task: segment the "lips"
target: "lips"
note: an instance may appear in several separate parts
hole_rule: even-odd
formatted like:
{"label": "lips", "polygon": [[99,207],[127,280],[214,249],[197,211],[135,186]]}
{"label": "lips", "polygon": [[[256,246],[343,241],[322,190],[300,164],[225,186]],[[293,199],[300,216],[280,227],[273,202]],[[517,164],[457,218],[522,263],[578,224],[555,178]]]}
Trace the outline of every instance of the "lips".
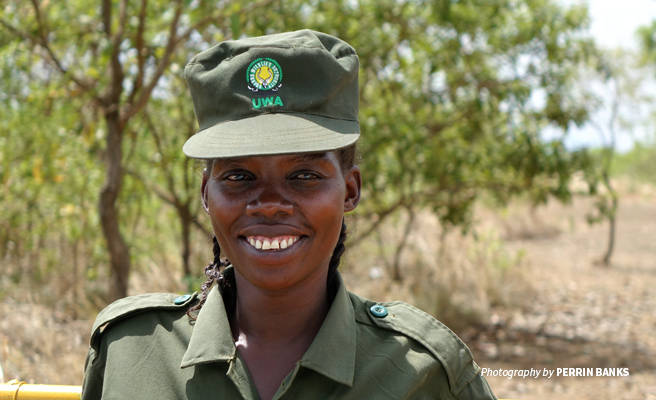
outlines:
{"label": "lips", "polygon": [[248,243],[253,247],[258,250],[266,251],[279,250],[283,250],[288,248],[294,245],[300,238],[300,236],[285,235],[287,236],[277,236],[273,237],[259,236],[246,236],[245,238],[247,243]]}

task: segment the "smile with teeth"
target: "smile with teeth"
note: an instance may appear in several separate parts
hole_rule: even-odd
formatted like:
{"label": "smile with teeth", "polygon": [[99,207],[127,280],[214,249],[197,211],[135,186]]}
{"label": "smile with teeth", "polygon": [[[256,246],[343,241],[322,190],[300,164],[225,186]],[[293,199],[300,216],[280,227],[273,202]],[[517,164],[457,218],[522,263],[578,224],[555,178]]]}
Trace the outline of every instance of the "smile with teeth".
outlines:
{"label": "smile with teeth", "polygon": [[291,246],[301,238],[298,236],[289,236],[269,238],[265,237],[257,236],[250,236],[246,237],[246,241],[252,246],[259,250],[264,250],[285,249]]}

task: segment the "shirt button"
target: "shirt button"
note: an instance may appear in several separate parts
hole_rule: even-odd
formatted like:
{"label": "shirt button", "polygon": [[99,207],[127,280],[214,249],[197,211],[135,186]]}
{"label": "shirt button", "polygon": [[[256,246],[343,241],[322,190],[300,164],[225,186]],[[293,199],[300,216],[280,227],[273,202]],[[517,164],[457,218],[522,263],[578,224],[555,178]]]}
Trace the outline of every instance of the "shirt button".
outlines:
{"label": "shirt button", "polygon": [[370,313],[374,316],[378,318],[383,318],[387,316],[388,315],[388,311],[384,306],[380,305],[375,305],[370,308]]}
{"label": "shirt button", "polygon": [[177,297],[174,301],[175,306],[176,305],[180,305],[184,303],[191,298],[191,295],[187,294]]}

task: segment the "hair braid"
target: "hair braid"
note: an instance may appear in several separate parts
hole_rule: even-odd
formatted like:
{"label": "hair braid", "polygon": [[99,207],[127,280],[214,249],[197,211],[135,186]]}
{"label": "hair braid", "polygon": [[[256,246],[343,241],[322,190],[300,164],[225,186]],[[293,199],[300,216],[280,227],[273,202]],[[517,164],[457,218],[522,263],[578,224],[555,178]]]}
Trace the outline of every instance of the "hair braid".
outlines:
{"label": "hair braid", "polygon": [[329,265],[327,284],[328,290],[328,294],[331,299],[335,296],[337,289],[335,280],[337,275],[337,269],[341,261],[341,257],[345,251],[345,243],[347,236],[347,228],[344,219],[343,220],[339,238],[330,260]]}
{"label": "hair braid", "polygon": [[226,267],[231,264],[227,258],[221,259],[220,255],[221,250],[217,239],[215,235],[212,240],[213,242],[213,250],[214,258],[212,262],[205,267],[204,272],[208,279],[201,285],[201,300],[187,311],[187,315],[194,320],[196,319],[196,314],[192,315],[192,312],[199,311],[204,304],[211,288],[213,287],[214,283],[218,283],[222,294],[228,315],[231,315],[236,303],[236,285],[234,285],[234,276],[225,274],[221,269]]}

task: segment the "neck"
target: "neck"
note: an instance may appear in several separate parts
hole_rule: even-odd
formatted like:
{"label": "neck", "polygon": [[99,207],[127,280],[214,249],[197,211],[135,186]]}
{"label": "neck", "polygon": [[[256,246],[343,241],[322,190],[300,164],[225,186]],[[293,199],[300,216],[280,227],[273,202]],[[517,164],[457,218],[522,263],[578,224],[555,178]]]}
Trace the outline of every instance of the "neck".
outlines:
{"label": "neck", "polygon": [[309,346],[322,324],[330,306],[327,291],[327,271],[312,277],[300,286],[279,291],[270,291],[261,289],[249,284],[239,273],[235,274],[236,283],[238,288],[235,314],[232,319],[231,325],[234,339],[247,337],[250,343],[293,343],[298,344],[305,343]]}

